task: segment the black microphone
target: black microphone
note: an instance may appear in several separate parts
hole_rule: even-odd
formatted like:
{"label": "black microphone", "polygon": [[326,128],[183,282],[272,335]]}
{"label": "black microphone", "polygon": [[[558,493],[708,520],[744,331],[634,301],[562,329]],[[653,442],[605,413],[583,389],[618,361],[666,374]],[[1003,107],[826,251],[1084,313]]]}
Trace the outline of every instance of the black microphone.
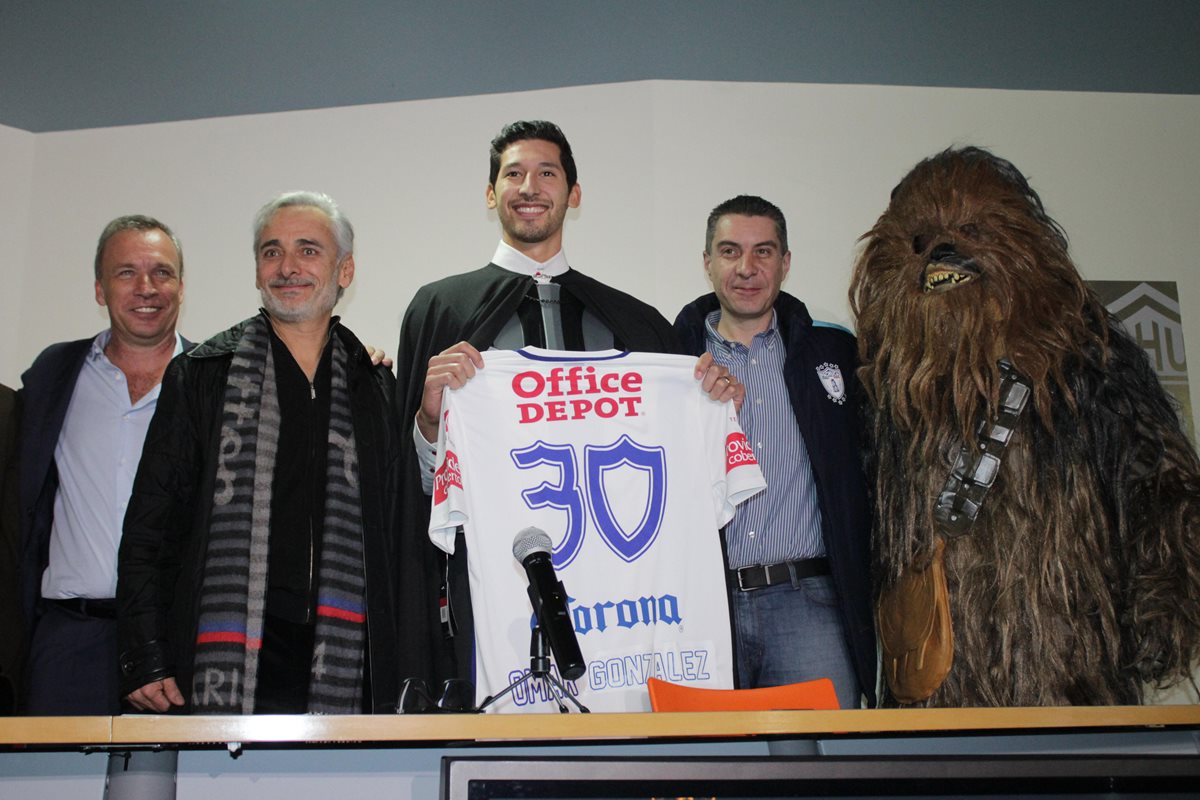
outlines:
{"label": "black microphone", "polygon": [[538,624],[546,635],[560,674],[567,680],[579,679],[585,672],[585,665],[568,609],[567,595],[563,583],[556,578],[551,559],[552,543],[546,532],[534,527],[529,527],[518,532],[513,542],[513,555],[525,568],[529,581],[528,594],[536,614]]}

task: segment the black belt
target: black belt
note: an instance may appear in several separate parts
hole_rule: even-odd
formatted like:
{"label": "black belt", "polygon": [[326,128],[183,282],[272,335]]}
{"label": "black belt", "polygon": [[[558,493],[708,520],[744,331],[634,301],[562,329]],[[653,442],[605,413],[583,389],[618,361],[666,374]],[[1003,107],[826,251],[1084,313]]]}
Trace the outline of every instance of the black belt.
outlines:
{"label": "black belt", "polygon": [[820,557],[793,561],[783,562],[767,565],[751,565],[734,570],[737,588],[744,591],[763,588],[782,583],[791,583],[794,575],[796,580],[830,574],[829,561],[827,557]]}
{"label": "black belt", "polygon": [[59,607],[78,614],[99,619],[115,619],[117,611],[115,599],[101,599],[79,598],[59,599],[45,598],[51,603]]}

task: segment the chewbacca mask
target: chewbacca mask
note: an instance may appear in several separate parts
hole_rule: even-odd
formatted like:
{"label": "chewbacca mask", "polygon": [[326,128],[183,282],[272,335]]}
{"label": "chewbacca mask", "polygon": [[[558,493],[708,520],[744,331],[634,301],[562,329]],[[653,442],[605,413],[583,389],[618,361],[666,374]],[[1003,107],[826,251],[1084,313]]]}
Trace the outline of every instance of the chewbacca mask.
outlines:
{"label": "chewbacca mask", "polygon": [[[1085,284],[1068,255],[1066,236],[1014,165],[982,149],[950,149],[919,163],[893,190],[889,206],[868,235],[853,275],[849,298],[857,318],[861,381],[871,401],[867,427],[873,440],[869,465],[876,505],[873,557],[877,586],[885,590],[929,564],[940,538],[944,543],[944,568],[953,633],[953,665],[924,703],[937,706],[984,706],[1140,703],[1147,688],[1164,688],[1189,677],[1200,653],[1200,463],[1146,357]],[[972,520],[952,531],[935,517],[956,463],[980,459],[980,440],[1006,416],[1012,428],[997,471]],[[1003,377],[1010,371],[1024,381],[1026,402],[1018,417],[1006,413]]]}

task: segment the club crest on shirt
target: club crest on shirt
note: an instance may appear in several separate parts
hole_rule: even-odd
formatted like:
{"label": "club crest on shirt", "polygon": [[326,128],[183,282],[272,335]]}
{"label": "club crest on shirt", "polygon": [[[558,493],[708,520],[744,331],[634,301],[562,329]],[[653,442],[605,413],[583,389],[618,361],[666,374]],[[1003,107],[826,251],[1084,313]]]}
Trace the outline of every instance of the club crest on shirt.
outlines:
{"label": "club crest on shirt", "polygon": [[823,361],[816,369],[819,379],[826,390],[828,398],[839,405],[845,402],[845,386],[839,365]]}

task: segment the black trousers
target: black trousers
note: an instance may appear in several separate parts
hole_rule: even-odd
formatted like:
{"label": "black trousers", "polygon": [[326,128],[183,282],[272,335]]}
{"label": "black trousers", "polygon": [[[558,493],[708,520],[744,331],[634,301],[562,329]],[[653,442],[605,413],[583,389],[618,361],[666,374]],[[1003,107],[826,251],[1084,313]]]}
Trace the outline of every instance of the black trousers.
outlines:
{"label": "black trousers", "polygon": [[255,713],[305,713],[307,709],[314,645],[315,623],[295,623],[268,614],[264,621],[263,642],[259,657],[257,685],[255,692]]}
{"label": "black trousers", "polygon": [[25,678],[27,689],[23,711],[30,716],[115,715],[122,711],[119,687],[116,621],[82,614],[45,601],[34,628]]}

